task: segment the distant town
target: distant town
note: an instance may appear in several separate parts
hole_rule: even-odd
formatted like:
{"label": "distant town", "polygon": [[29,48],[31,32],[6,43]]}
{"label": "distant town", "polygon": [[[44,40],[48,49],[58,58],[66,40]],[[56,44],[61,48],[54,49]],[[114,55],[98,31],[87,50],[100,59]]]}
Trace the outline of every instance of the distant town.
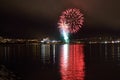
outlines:
{"label": "distant town", "polygon": [[0,43],[29,43],[33,42],[31,43],[35,42],[39,42],[39,40],[37,39],[14,39],[8,38],[4,38],[0,36]]}
{"label": "distant town", "polygon": [[41,39],[14,39],[8,38],[4,38],[0,36],[0,43],[57,43],[62,41],[58,40],[52,40],[48,37],[46,37],[40,40]]}
{"label": "distant town", "polygon": [[[48,37],[46,37],[40,40],[41,39],[18,39],[4,38],[0,36],[0,42],[1,44],[10,43],[43,43],[47,44],[52,43],[64,43],[64,41],[60,40],[52,40]],[[106,43],[104,44],[109,43],[120,43],[120,37],[90,37],[88,38],[78,39],[74,39],[70,40],[70,43],[87,43],[91,44],[98,43]]]}

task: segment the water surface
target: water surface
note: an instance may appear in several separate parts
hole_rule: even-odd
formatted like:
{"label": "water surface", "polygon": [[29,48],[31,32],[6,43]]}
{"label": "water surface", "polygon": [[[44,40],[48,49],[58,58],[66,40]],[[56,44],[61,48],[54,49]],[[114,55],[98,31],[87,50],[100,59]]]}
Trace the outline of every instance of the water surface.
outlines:
{"label": "water surface", "polygon": [[6,66],[7,68],[15,73],[19,74],[22,78],[24,80],[119,80],[120,78],[120,44],[40,44],[37,43],[33,44],[10,44],[0,45],[0,63]]}

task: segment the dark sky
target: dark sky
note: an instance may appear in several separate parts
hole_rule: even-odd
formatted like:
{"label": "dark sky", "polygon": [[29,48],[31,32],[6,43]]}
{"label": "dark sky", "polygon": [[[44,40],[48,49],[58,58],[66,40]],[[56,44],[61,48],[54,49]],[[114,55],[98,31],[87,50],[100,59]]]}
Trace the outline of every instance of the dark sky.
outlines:
{"label": "dark sky", "polygon": [[[84,25],[82,30],[83,30],[81,34],[90,34],[88,33],[94,34],[98,33],[100,30],[100,33],[104,32],[108,32],[111,33],[116,32],[116,33],[120,31],[120,4],[119,6],[120,0],[0,0],[0,34],[1,36],[16,37],[32,37],[36,38],[49,36],[54,37],[58,36],[59,35],[59,31],[57,27],[57,23],[62,11],[68,8],[77,8],[81,9],[82,13],[84,14],[85,20]],[[76,33],[79,34],[81,33]]]}

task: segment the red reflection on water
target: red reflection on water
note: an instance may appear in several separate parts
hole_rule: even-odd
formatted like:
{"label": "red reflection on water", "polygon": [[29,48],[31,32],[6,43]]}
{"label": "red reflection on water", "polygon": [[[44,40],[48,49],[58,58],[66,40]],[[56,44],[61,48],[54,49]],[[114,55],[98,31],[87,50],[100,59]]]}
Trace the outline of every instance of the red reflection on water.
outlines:
{"label": "red reflection on water", "polygon": [[66,44],[62,46],[61,49],[60,64],[60,68],[61,76],[62,80],[84,80],[85,73],[84,70],[85,66],[84,61],[83,46],[84,45],[76,44],[75,44],[71,45]]}

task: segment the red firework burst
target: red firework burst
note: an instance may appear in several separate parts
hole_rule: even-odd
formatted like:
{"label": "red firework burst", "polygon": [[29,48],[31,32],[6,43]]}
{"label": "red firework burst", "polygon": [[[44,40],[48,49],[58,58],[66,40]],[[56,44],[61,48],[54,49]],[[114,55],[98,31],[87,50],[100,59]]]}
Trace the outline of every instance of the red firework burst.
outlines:
{"label": "red firework burst", "polygon": [[73,8],[69,9],[68,9],[62,12],[62,16],[61,14],[60,19],[58,23],[60,29],[67,31],[70,33],[74,33],[78,31],[79,31],[83,24],[84,20],[83,14],[81,13],[79,9]]}

